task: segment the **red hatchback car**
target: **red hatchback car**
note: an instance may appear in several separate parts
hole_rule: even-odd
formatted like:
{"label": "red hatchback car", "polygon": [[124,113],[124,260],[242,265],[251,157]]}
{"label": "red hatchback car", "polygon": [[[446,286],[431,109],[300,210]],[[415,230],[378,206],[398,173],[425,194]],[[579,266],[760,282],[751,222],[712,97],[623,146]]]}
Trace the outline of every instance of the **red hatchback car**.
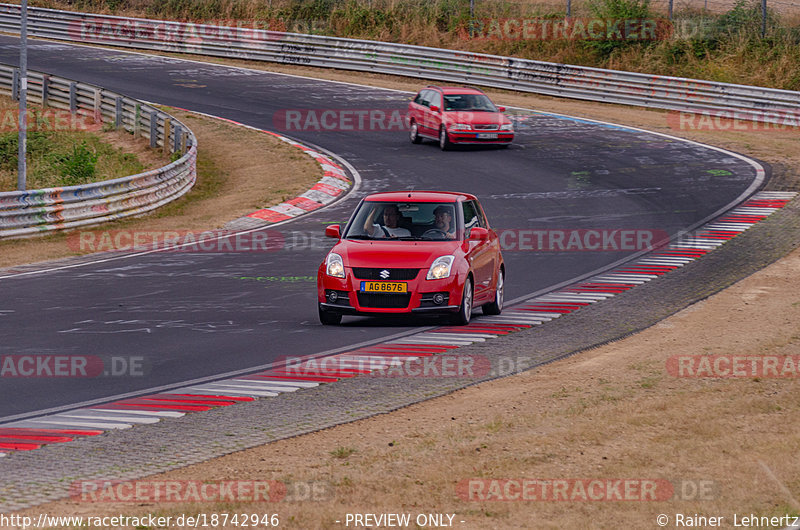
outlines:
{"label": "red hatchback car", "polygon": [[371,194],[362,200],[342,232],[339,225],[327,226],[325,234],[339,240],[320,265],[317,276],[319,319],[325,325],[339,324],[344,314],[447,313],[455,324],[468,324],[474,307],[482,306],[484,314],[497,315],[503,310],[505,269],[497,234],[492,230],[476,197],[464,193],[407,191]]}
{"label": "red hatchback car", "polygon": [[438,141],[441,149],[446,150],[454,144],[496,144],[507,147],[514,139],[514,130],[512,122],[503,114],[506,108],[495,106],[483,92],[477,89],[449,87],[428,86],[420,91],[408,105],[408,124],[411,143],[418,144],[424,137]]}

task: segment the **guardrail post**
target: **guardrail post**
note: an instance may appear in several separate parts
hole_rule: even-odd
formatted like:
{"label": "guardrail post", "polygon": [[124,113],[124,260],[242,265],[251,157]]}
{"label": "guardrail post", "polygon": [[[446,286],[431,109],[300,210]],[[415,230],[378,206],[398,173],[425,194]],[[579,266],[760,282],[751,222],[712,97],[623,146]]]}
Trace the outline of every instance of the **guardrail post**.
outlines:
{"label": "guardrail post", "polygon": [[70,112],[74,114],[77,110],[77,82],[71,82],[69,86],[69,104]]}
{"label": "guardrail post", "polygon": [[94,94],[94,107],[93,111],[95,124],[103,124],[102,107],[102,89],[95,89]]}
{"label": "guardrail post", "polygon": [[115,99],[115,118],[114,123],[115,129],[119,129],[121,127],[123,119],[123,102],[122,97],[118,96]]}
{"label": "guardrail post", "polygon": [[48,105],[49,93],[49,84],[50,76],[46,75],[43,75],[42,80],[42,93],[41,91],[42,106],[45,107]]}
{"label": "guardrail post", "polygon": [[140,124],[141,118],[141,107],[139,103],[135,103],[134,120],[134,136],[138,138],[140,135],[141,128]]}
{"label": "guardrail post", "polygon": [[180,125],[176,125],[174,131],[173,138],[172,153],[180,152],[181,140],[183,133],[182,127]]}
{"label": "guardrail post", "polygon": [[169,140],[171,132],[171,121],[169,118],[165,118],[163,128],[163,153],[170,153],[170,144]]}
{"label": "guardrail post", "polygon": [[19,77],[19,70],[14,68],[12,76],[12,99],[17,100],[19,99],[19,86],[20,82]]}
{"label": "guardrail post", "polygon": [[157,111],[151,111],[150,116],[150,148],[157,148],[158,134]]}
{"label": "guardrail post", "polygon": [[187,147],[189,143],[189,136],[188,132],[184,132],[181,136],[181,147],[180,145],[181,153],[182,155],[186,153]]}

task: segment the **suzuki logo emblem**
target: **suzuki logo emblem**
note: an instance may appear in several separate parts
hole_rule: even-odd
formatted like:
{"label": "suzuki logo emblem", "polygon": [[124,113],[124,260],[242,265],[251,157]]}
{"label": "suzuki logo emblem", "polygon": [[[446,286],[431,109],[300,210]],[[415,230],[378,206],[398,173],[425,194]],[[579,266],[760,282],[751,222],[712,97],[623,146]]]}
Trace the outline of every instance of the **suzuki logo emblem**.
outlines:
{"label": "suzuki logo emblem", "polygon": [[382,270],[379,275],[382,279],[386,279],[389,278],[390,274],[391,273],[387,270]]}

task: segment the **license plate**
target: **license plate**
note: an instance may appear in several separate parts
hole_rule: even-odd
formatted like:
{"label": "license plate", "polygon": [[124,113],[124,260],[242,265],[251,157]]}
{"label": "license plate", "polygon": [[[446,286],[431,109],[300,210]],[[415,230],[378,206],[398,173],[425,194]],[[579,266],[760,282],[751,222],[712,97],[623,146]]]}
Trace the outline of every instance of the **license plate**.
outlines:
{"label": "license plate", "polygon": [[362,281],[360,290],[363,292],[397,293],[407,293],[407,284],[403,282],[380,282]]}
{"label": "license plate", "polygon": [[477,136],[478,139],[496,139],[498,138],[498,134],[496,133],[478,133]]}

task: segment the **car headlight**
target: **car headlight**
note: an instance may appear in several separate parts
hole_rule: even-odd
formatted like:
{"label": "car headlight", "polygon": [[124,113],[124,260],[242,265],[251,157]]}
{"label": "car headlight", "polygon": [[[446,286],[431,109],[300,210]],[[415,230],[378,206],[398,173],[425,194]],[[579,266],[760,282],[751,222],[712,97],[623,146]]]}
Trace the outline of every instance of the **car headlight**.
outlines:
{"label": "car headlight", "polygon": [[468,124],[456,123],[449,126],[450,130],[470,130],[471,126]]}
{"label": "car headlight", "polygon": [[451,268],[455,258],[453,255],[447,255],[436,258],[431,266],[427,274],[426,279],[429,280],[443,279],[449,277],[451,272]]}
{"label": "car headlight", "polygon": [[326,274],[333,277],[345,278],[345,272],[344,268],[343,261],[340,255],[332,252],[327,255],[326,261]]}
{"label": "car headlight", "polygon": [[513,124],[504,124],[502,125],[501,125],[499,130],[504,131],[513,131],[514,129]]}

